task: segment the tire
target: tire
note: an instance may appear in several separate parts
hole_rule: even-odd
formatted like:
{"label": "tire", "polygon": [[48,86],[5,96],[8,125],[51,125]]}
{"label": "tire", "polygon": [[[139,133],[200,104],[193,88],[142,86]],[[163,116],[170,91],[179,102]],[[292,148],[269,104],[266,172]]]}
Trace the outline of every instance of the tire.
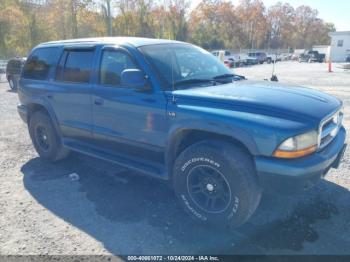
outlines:
{"label": "tire", "polygon": [[40,111],[36,111],[30,118],[28,127],[31,139],[36,150],[40,157],[49,161],[54,162],[61,160],[67,157],[70,151],[62,146],[61,140],[50,118],[47,113]]}
{"label": "tire", "polygon": [[11,90],[15,91],[17,89],[17,85],[16,82],[13,77],[9,77],[8,79],[9,85],[11,89]]}
{"label": "tire", "polygon": [[175,162],[173,169],[173,182],[176,195],[182,208],[194,219],[207,225],[215,227],[228,227],[235,228],[245,223],[251,216],[258,206],[261,196],[261,192],[256,175],[254,163],[249,154],[245,152],[242,148],[233,144],[217,140],[207,140],[195,144],[184,150],[178,157]]}

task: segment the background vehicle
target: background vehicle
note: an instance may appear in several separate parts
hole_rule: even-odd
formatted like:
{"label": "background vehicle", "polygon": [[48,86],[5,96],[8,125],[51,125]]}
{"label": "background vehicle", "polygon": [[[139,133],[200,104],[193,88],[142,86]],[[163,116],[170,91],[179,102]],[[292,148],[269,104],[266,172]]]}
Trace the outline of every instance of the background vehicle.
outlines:
{"label": "background vehicle", "polygon": [[293,54],[289,53],[283,53],[277,56],[280,57],[281,61],[287,61],[292,60],[292,58]]}
{"label": "background vehicle", "polygon": [[18,93],[20,102],[18,111],[22,119],[28,123],[29,133],[36,151],[44,160],[57,161],[65,158],[71,150],[116,163],[154,177],[172,181],[179,203],[190,216],[200,222],[213,226],[221,227],[242,225],[250,218],[259,204],[262,192],[290,193],[310,187],[326,174],[330,168],[338,166],[344,152],[345,130],[342,124],[342,103],[338,99],[323,93],[299,87],[283,86],[264,81],[258,83],[233,74],[215,57],[201,48],[185,43],[167,40],[136,38],[90,39],[61,41],[41,44],[32,51],[22,71]]}
{"label": "background vehicle", "polygon": [[270,58],[272,63],[283,61],[284,61],[288,60],[288,56],[286,54],[282,54],[270,53],[272,54],[268,54],[268,58]]}
{"label": "background vehicle", "polygon": [[245,65],[255,65],[259,64],[259,60],[255,57],[248,56],[247,54],[239,54],[240,59],[242,64]]}
{"label": "background vehicle", "polygon": [[6,68],[6,79],[8,80],[10,87],[12,90],[16,90],[17,88],[19,77],[23,66],[26,60],[26,58],[13,58],[8,61]]}
{"label": "background vehicle", "polygon": [[1,74],[5,74],[6,70],[7,62],[6,60],[0,60],[0,72]]}
{"label": "background vehicle", "polygon": [[270,63],[272,62],[272,58],[269,56],[267,56],[267,54],[263,52],[252,52],[247,54],[249,55],[247,56],[251,57],[256,58],[260,64],[266,63],[264,62]]}
{"label": "background vehicle", "polygon": [[234,61],[230,60],[225,60],[224,62],[225,66],[227,66],[229,68],[234,68],[235,66],[235,65]]}
{"label": "background vehicle", "polygon": [[313,62],[317,62],[321,63],[325,61],[325,54],[321,54],[317,51],[315,51],[309,50],[299,56],[299,62],[307,62],[309,63]]}
{"label": "background vehicle", "polygon": [[242,65],[243,64],[241,59],[239,55],[231,53],[229,50],[216,50],[218,51],[213,51],[211,52],[214,56],[218,57],[219,56],[219,52],[222,51],[224,52],[224,64],[228,66],[229,68],[238,67]]}

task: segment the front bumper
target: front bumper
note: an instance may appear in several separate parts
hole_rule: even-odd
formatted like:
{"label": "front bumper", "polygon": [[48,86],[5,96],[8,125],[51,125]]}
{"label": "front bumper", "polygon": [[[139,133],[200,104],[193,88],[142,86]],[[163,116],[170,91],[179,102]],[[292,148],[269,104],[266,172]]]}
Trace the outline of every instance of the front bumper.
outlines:
{"label": "front bumper", "polygon": [[281,159],[269,157],[261,157],[259,156],[255,158],[256,168],[260,183],[264,192],[288,194],[297,192],[301,190],[310,188],[320,180],[320,178],[324,177],[331,167],[337,168],[346,148],[345,142],[346,132],[342,126],[338,134],[330,144],[320,151],[309,156],[298,159]]}

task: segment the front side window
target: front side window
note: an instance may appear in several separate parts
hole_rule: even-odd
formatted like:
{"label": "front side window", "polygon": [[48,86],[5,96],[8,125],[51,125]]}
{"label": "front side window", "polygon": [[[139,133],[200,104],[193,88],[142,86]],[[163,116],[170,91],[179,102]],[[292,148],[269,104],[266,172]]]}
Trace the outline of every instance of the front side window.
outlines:
{"label": "front side window", "polygon": [[100,84],[105,85],[109,85],[118,86],[122,83],[120,81],[122,72],[127,69],[136,69],[136,66],[130,57],[127,53],[121,51],[111,50],[104,50],[103,53],[101,62],[100,73]]}
{"label": "front side window", "polygon": [[90,77],[92,68],[94,51],[92,50],[72,50],[70,51],[66,51],[61,58],[60,63],[58,67],[56,79],[62,81],[66,82],[81,83],[87,83],[90,81]]}
{"label": "front side window", "polygon": [[214,56],[210,53],[198,47],[188,44],[160,44],[156,45],[148,45],[139,48],[151,65],[155,70],[163,81],[166,89],[171,89],[173,84],[179,83],[185,81],[200,81],[209,80],[221,75],[232,74],[230,70]]}
{"label": "front side window", "polygon": [[59,49],[55,47],[51,47],[53,48],[40,48],[35,50],[30,56],[24,66],[23,71],[23,77],[28,79],[41,80],[45,80],[48,78],[50,70],[54,65],[58,59],[59,53]]}

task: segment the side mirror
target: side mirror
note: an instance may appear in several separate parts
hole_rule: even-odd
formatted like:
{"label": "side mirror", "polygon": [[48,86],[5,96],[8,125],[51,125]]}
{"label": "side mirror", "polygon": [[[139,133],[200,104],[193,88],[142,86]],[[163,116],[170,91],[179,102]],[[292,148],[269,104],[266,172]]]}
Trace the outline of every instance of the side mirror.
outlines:
{"label": "side mirror", "polygon": [[143,88],[146,86],[146,82],[147,83],[145,74],[140,70],[138,69],[125,69],[121,74],[121,85],[134,88]]}

